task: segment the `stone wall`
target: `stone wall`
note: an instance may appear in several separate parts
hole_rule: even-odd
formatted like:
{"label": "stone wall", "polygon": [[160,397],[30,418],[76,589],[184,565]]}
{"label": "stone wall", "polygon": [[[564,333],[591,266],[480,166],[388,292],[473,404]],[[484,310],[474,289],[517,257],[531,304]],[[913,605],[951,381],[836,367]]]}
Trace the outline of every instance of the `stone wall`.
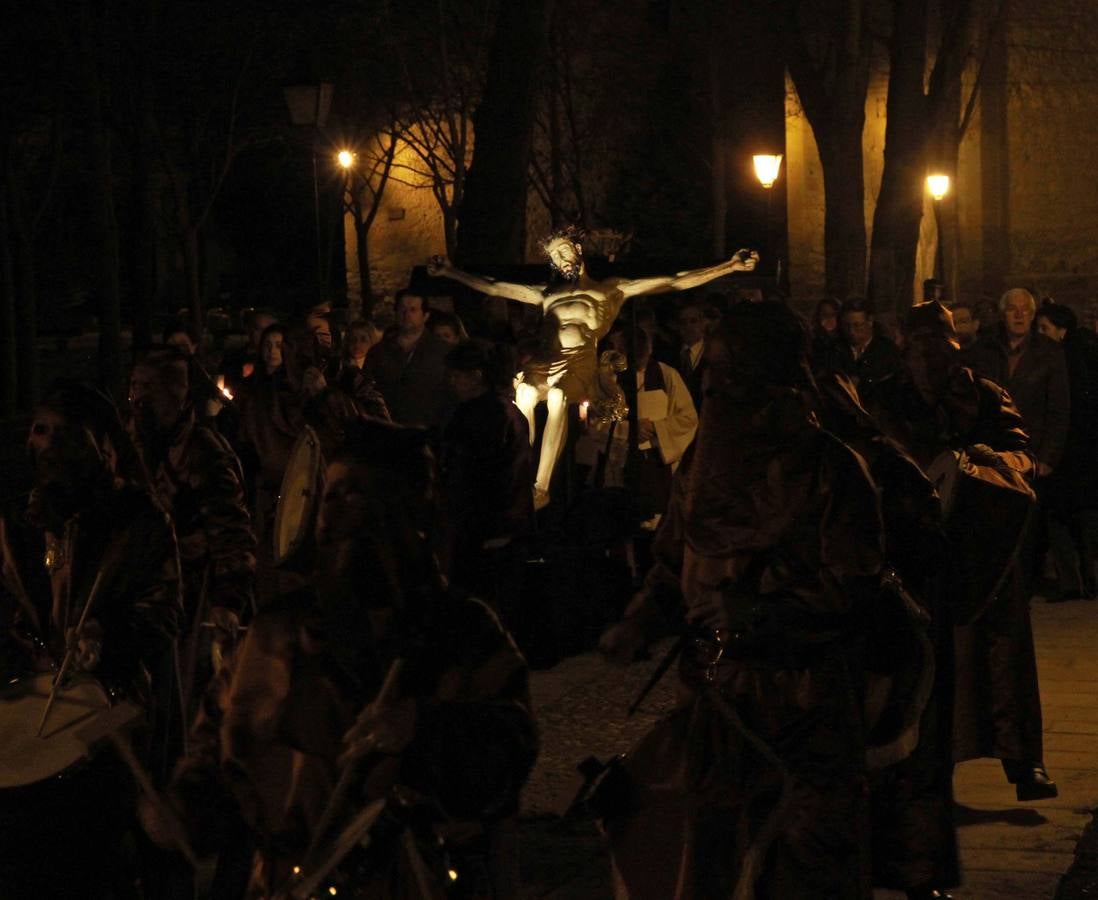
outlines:
{"label": "stone wall", "polygon": [[1041,3],[1012,0],[1007,37],[1006,111],[1009,184],[1007,282],[1025,285],[1081,307],[1098,289],[1098,4],[1091,0],[1058,0]]}

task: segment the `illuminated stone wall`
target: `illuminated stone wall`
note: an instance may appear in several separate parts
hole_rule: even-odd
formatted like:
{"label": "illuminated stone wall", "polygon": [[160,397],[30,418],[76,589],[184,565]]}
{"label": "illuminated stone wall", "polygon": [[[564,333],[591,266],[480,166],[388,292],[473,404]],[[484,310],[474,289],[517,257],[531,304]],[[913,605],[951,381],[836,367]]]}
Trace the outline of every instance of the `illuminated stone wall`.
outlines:
{"label": "illuminated stone wall", "polygon": [[[945,265],[949,296],[976,300],[982,295],[997,297],[1007,286],[1024,285],[1070,303],[1082,312],[1098,290],[1098,4],[1092,0],[1054,0],[1038,4],[1011,0],[1008,17],[989,58],[979,101],[961,146],[953,194],[943,203]],[[787,135],[791,270],[795,298],[804,306],[823,292],[823,179],[815,143],[792,86],[788,84]],[[887,83],[886,64],[879,62],[867,97],[864,141],[867,225],[869,229],[882,169]],[[915,288],[933,271],[937,231],[929,198],[923,220]],[[975,65],[966,74],[964,97],[970,92],[975,72]]]}

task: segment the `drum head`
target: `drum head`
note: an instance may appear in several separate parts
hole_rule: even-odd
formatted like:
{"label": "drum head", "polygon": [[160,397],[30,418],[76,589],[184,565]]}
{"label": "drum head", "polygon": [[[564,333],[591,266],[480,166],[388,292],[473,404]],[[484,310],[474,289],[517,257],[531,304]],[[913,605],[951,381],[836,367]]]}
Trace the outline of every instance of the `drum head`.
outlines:
{"label": "drum head", "polygon": [[275,566],[281,565],[297,553],[311,538],[319,499],[321,456],[320,442],[312,427],[306,426],[294,445],[282,482],[275,517],[273,559]]}
{"label": "drum head", "polygon": [[90,678],[77,678],[59,690],[41,735],[36,734],[50,691],[53,673],[39,673],[5,686],[0,692],[0,789],[25,786],[59,774],[85,757],[88,747],[75,736],[79,729],[110,706],[109,698],[98,682]]}

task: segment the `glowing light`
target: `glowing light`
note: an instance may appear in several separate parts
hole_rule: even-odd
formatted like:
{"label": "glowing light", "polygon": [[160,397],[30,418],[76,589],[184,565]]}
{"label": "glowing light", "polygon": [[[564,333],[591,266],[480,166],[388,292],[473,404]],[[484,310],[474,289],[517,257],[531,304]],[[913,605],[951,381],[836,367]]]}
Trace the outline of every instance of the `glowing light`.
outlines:
{"label": "glowing light", "polygon": [[330,886],[328,890],[330,895],[334,896],[337,894],[337,890],[335,886]]}
{"label": "glowing light", "polygon": [[458,875],[457,871],[451,868],[452,869],[448,869],[448,875],[451,881],[455,881],[458,879]]}
{"label": "glowing light", "polygon": [[219,375],[217,379],[216,385],[221,394],[227,399],[232,400],[233,398],[233,393],[225,384],[225,380],[223,375]]}
{"label": "glowing light", "polygon": [[337,160],[340,166],[345,170],[349,169],[354,165],[355,159],[355,154],[348,150],[341,150],[337,155]]}
{"label": "glowing light", "polygon": [[295,875],[300,875],[301,873],[301,867],[299,866],[294,866],[291,872]]}
{"label": "glowing light", "polygon": [[769,155],[761,154],[753,156],[753,160],[756,177],[764,188],[770,189],[778,178],[783,157],[782,155]]}
{"label": "glowing light", "polygon": [[926,181],[928,190],[936,202],[940,201],[948,192],[950,188],[950,176],[943,174],[932,174],[927,177]]}
{"label": "glowing light", "polygon": [[588,419],[589,401],[584,400],[579,407],[579,418],[582,423],[587,423]]}

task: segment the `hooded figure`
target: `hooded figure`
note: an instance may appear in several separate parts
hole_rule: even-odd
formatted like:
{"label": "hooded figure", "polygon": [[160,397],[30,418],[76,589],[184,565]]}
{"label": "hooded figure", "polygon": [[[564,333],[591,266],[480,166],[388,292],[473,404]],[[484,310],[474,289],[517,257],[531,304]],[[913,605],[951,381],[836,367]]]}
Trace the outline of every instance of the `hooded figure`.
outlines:
{"label": "hooded figure", "polygon": [[860,696],[851,665],[866,604],[872,602],[882,558],[882,528],[875,490],[858,455],[819,427],[811,410],[816,395],[806,358],[807,337],[798,318],[779,303],[738,305],[710,339],[701,423],[692,458],[678,473],[669,511],[656,538],[657,564],[620,624],[603,636],[602,648],[613,658],[630,658],[675,607],[691,628],[680,663],[681,703],[623,759],[629,782],[627,810],[605,816],[619,898],[800,897],[867,898],[870,894],[864,740]]}

